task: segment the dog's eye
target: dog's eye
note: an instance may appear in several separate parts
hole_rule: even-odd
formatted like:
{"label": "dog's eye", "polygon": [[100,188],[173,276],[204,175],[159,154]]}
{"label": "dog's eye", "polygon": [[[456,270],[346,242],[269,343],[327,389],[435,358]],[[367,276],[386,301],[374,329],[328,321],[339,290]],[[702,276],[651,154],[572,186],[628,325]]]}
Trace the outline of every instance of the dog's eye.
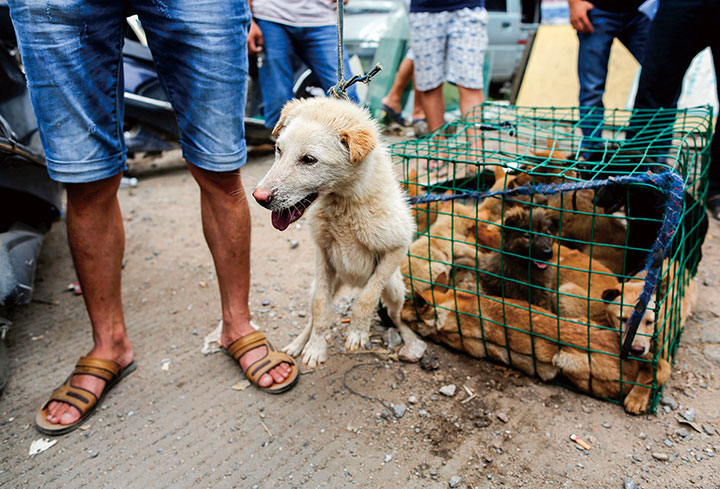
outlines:
{"label": "dog's eye", "polygon": [[305,154],[307,155],[302,156],[300,160],[302,163],[307,164],[312,164],[316,162],[317,162],[317,160],[314,156]]}
{"label": "dog's eye", "polygon": [[278,156],[280,156],[282,155],[282,151],[280,147],[276,145],[275,147],[275,151]]}

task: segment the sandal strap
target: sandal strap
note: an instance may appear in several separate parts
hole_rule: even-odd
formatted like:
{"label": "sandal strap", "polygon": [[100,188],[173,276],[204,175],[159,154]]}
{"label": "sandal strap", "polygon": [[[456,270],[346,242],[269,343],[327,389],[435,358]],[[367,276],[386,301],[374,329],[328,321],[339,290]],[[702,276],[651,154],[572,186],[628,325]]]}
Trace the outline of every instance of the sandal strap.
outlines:
{"label": "sandal strap", "polygon": [[113,361],[93,357],[85,356],[79,359],[71,376],[76,375],[90,375],[99,378],[108,382],[112,380],[121,372],[122,368],[119,364]]}
{"label": "sandal strap", "polygon": [[267,355],[250,365],[245,372],[247,379],[253,384],[257,385],[261,377],[266,374],[272,369],[283,363],[286,363],[294,368],[295,364],[294,360],[288,355],[284,353],[276,351],[270,351]]}
{"label": "sandal strap", "polygon": [[49,403],[55,401],[69,404],[77,409],[83,415],[94,407],[98,403],[98,398],[91,391],[71,385],[71,377],[51,394],[50,398],[45,405],[45,409]]}
{"label": "sandal strap", "polygon": [[227,349],[231,356],[238,362],[245,353],[262,346],[267,347],[268,352],[275,350],[261,331],[256,331],[254,332],[243,336],[231,344]]}

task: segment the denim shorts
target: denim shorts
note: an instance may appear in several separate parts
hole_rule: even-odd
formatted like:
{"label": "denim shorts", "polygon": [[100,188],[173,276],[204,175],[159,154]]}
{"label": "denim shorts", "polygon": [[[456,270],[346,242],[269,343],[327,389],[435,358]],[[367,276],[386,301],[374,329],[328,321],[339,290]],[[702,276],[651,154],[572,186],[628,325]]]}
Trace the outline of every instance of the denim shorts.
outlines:
{"label": "denim shorts", "polygon": [[122,50],[128,4],[139,17],[145,30],[162,85],[175,111],[181,135],[180,142],[185,160],[201,168],[212,171],[232,171],[243,165],[246,160],[243,117],[246,100],[248,63],[246,42],[250,19],[247,0],[141,0],[117,1],[95,0],[49,0],[43,1],[9,0],[11,15],[16,31],[50,175],[55,180],[68,183],[90,182],[111,177],[126,169],[126,149],[123,137],[123,77]]}
{"label": "denim shorts", "polygon": [[484,55],[488,45],[488,36],[487,32],[488,14],[486,8],[478,7],[452,11],[430,12],[414,12],[409,14],[411,47],[413,52],[415,66],[414,70],[416,86],[420,91],[427,91],[438,87],[445,81],[470,89],[483,89]]}

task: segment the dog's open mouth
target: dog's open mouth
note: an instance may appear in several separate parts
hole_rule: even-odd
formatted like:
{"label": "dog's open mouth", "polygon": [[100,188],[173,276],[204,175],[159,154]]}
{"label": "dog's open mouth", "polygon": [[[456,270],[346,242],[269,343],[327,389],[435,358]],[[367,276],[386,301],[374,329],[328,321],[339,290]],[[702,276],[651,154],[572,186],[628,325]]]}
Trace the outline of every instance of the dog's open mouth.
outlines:
{"label": "dog's open mouth", "polygon": [[313,202],[317,197],[319,193],[315,192],[307,196],[291,207],[283,209],[279,211],[272,211],[271,218],[272,224],[277,230],[284,231],[293,222],[297,221],[302,216],[304,212]]}
{"label": "dog's open mouth", "polygon": [[547,268],[548,266],[548,264],[543,262],[533,261],[534,264],[538,269],[543,270]]}

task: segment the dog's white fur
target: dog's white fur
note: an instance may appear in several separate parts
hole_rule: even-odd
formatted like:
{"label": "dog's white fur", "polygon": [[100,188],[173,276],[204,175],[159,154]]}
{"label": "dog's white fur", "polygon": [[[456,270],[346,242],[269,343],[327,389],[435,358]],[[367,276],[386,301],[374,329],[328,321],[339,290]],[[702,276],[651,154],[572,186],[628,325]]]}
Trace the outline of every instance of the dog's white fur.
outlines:
{"label": "dog's white fur", "polygon": [[[283,350],[294,356],[303,353],[303,362],[312,367],[327,360],[327,341],[332,324],[331,306],[336,293],[343,284],[361,289],[352,309],[352,317],[345,344],[346,350],[353,351],[368,344],[371,319],[380,298],[386,306],[405,343],[405,353],[411,350],[410,345],[419,342],[415,350],[424,350],[424,344],[400,319],[405,290],[399,266],[412,240],[415,226],[408,203],[394,175],[390,158],[379,137],[379,130],[367,111],[351,102],[325,98],[292,101],[285,105],[274,131],[276,138],[276,158],[274,164],[256,188],[273,195],[269,210],[278,211],[299,205],[308,195],[319,194],[307,214],[316,248],[316,264],[315,277],[311,291],[311,317],[305,329]],[[317,160],[309,164],[301,161],[307,154]]]}

